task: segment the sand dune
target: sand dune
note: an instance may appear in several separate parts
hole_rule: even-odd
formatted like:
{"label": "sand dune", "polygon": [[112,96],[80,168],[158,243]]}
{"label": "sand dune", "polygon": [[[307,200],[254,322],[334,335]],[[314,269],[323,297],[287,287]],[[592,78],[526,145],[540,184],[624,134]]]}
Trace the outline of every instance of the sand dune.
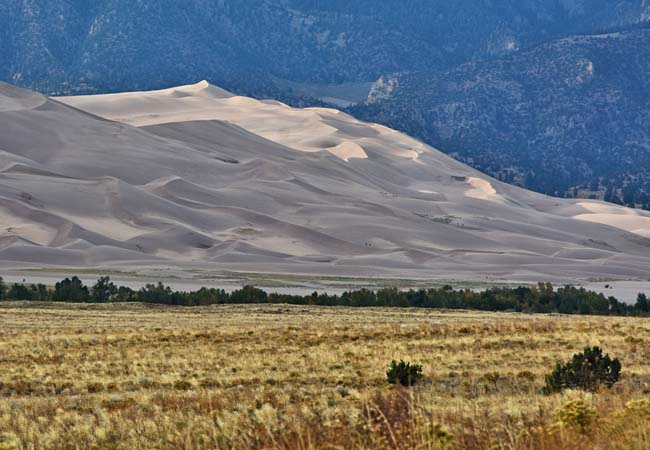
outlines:
{"label": "sand dune", "polygon": [[500,201],[504,200],[497,194],[497,192],[489,181],[482,179],[474,177],[470,177],[467,181],[472,188],[466,191],[465,195],[474,198],[483,200]]}
{"label": "sand dune", "polygon": [[576,219],[597,223],[602,223],[646,237],[650,239],[650,217],[645,213],[635,210],[627,208],[621,208],[611,205],[593,202],[582,202],[577,204],[586,209],[588,213],[574,215]]}
{"label": "sand dune", "polygon": [[318,108],[294,109],[278,102],[237,97],[206,82],[159,91],[51,99],[6,85],[0,85],[0,262],[5,267],[91,267],[130,269],[153,267],[189,272],[195,269],[361,276],[486,280],[553,281],[647,278],[650,264],[650,214],[598,202],[560,200],[539,195],[498,182],[405,135],[378,125],[364,123],[335,110]]}

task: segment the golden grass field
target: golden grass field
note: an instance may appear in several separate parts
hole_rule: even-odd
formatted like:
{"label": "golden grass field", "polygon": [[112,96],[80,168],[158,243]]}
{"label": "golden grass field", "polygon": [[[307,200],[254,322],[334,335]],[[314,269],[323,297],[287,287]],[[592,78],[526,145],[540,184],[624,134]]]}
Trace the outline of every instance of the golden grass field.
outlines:
{"label": "golden grass field", "polygon": [[[290,306],[217,306],[186,309],[162,306],[0,303],[0,449],[214,449],[218,448],[347,449],[636,449],[650,448],[650,320],[644,319],[464,312],[403,309],[363,309]],[[612,389],[592,394],[574,392],[545,396],[541,394],[545,374],[551,371],[556,360],[565,360],[588,345],[598,345],[623,362],[622,380]],[[423,364],[426,381],[408,390],[387,385],[385,369],[393,358]]]}

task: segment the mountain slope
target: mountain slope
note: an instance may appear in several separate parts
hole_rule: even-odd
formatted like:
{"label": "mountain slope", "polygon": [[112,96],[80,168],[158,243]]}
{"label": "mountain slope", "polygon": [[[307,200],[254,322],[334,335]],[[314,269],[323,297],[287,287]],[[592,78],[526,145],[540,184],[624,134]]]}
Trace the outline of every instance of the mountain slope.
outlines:
{"label": "mountain slope", "polygon": [[[648,172],[648,90],[648,32],[640,29],[650,23],[649,0],[504,0],[500,1],[384,0],[303,0],[193,1],[149,0],[136,2],[121,0],[4,0],[0,7],[0,80],[42,92],[58,94],[97,93],[157,89],[207,78],[231,91],[259,98],[274,98],[295,106],[334,105],[341,108],[371,100],[350,110],[354,116],[396,128],[437,147],[490,175],[535,191],[563,197],[596,198],[650,209],[650,176]],[[616,38],[601,38],[612,30],[620,30]]]}
{"label": "mountain slope", "polygon": [[487,279],[552,280],[643,277],[650,261],[650,215],[602,203],[557,200],[500,183],[411,138],[384,127],[360,122],[338,111],[327,109],[294,109],[280,103],[238,97],[204,82],[163,91],[51,99],[6,85],[0,85],[0,258],[5,266],[171,267],[181,270],[201,269],[346,275]]}
{"label": "mountain slope", "polygon": [[498,2],[414,0],[397,4],[391,0],[330,1],[314,0],[249,0],[244,3],[233,0],[179,2],[171,0],[128,1],[124,0],[4,0],[0,6],[0,79],[45,92],[113,92],[123,90],[160,88],[205,77],[247,94],[274,95],[273,78],[310,83],[335,83],[377,80],[380,76],[395,72],[445,69],[467,61],[491,58],[562,36],[636,24],[648,20],[650,7],[646,0],[553,0],[506,0]]}
{"label": "mountain slope", "polygon": [[570,37],[550,42],[528,51],[516,53],[508,58],[465,64],[444,73],[415,73],[402,76],[388,98],[374,104],[360,105],[351,111],[361,118],[385,123],[435,145],[488,173],[537,191],[560,196],[596,196],[601,199],[608,191],[608,199],[650,208],[650,111],[648,107],[650,83],[646,74],[650,72],[650,29],[643,28],[603,35]]}

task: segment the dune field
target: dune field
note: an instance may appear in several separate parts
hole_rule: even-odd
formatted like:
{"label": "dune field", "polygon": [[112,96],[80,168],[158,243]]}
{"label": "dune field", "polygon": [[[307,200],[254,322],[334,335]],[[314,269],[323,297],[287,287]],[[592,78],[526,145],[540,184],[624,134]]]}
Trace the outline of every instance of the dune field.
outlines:
{"label": "dune field", "polygon": [[361,122],[337,110],[320,108],[294,109],[280,103],[235,96],[206,82],[159,91],[61,98],[50,98],[0,83],[0,268],[56,268],[75,267],[128,270],[159,268],[174,270],[182,276],[196,270],[358,277],[394,277],[485,281],[556,282],[599,280],[648,280],[650,263],[650,214],[596,201],[553,199],[498,182],[409,137],[382,126]]}

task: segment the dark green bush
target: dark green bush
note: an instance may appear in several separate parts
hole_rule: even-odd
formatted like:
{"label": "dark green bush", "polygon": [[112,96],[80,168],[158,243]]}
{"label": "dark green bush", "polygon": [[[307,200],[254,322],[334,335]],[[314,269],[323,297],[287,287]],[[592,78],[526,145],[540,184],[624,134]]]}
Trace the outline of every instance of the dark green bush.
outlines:
{"label": "dark green bush", "polygon": [[92,301],[97,302],[108,302],[117,294],[118,290],[117,286],[111,282],[110,277],[106,276],[107,277],[100,277],[95,285],[92,287],[90,292]]}
{"label": "dark green bush", "polygon": [[421,365],[407,363],[402,360],[398,363],[394,360],[390,364],[388,371],[386,372],[387,380],[390,384],[396,384],[398,383],[403,386],[411,386],[415,384],[423,378],[422,369]]}
{"label": "dark green bush", "polygon": [[74,302],[87,302],[90,298],[90,291],[77,276],[70,278],[66,278],[60,282],[56,283],[54,292],[53,293],[53,300],[57,301]]}
{"label": "dark green bush", "polygon": [[587,347],[582,353],[575,354],[569,362],[562,364],[558,362],[552,373],[546,377],[546,384],[543,391],[548,394],[555,392],[559,392],[565,389],[579,389],[587,391],[595,391],[602,384],[609,388],[619,380],[621,368],[621,362],[617,359],[611,359],[608,354],[603,355],[602,349],[595,347],[591,348]]}
{"label": "dark green bush", "polygon": [[32,292],[27,286],[22,284],[14,283],[7,293],[7,297],[12,300],[32,300]]}

